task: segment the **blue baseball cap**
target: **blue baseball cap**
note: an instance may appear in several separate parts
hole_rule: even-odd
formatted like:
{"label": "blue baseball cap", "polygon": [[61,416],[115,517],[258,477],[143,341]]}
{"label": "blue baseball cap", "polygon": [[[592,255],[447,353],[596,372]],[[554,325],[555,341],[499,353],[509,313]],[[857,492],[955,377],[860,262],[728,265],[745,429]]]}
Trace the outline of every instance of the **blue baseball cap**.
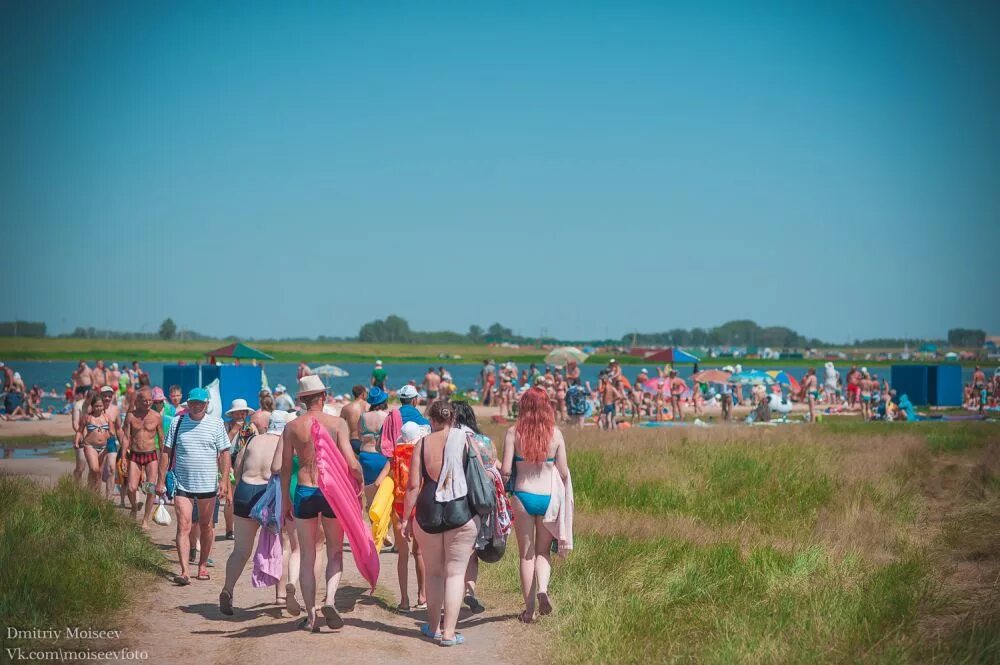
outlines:
{"label": "blue baseball cap", "polygon": [[187,398],[187,402],[193,401],[209,402],[209,394],[207,390],[203,388],[197,387],[189,391]]}
{"label": "blue baseball cap", "polygon": [[388,394],[377,386],[374,386],[369,391],[366,400],[370,406],[374,406],[385,402],[388,398]]}

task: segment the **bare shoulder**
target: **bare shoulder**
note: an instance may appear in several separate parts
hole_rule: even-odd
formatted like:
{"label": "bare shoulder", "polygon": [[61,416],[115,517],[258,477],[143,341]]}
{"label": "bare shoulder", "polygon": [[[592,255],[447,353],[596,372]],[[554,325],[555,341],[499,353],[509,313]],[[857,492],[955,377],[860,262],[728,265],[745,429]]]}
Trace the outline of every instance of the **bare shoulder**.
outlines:
{"label": "bare shoulder", "polygon": [[284,431],[285,437],[294,440],[301,440],[311,426],[311,419],[307,416],[301,416],[286,424]]}
{"label": "bare shoulder", "polygon": [[332,434],[335,434],[337,429],[339,428],[342,423],[346,425],[346,421],[341,417],[323,413],[318,414],[319,422],[325,426]]}

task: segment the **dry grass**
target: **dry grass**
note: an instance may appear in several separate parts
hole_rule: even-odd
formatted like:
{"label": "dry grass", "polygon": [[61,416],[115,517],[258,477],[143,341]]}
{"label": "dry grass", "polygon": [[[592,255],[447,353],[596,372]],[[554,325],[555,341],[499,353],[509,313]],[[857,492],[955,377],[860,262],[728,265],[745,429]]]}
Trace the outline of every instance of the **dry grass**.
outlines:
{"label": "dry grass", "polygon": [[[632,430],[616,433],[567,431],[577,502],[577,549],[554,572],[552,593],[563,609],[538,629],[560,634],[563,646],[551,656],[562,662],[641,662],[691,660],[702,662],[907,661],[1000,661],[1000,429],[992,425],[947,423],[886,427],[859,424],[811,427]],[[499,565],[485,568],[484,583],[496,593],[516,593],[516,557],[508,557]]]}

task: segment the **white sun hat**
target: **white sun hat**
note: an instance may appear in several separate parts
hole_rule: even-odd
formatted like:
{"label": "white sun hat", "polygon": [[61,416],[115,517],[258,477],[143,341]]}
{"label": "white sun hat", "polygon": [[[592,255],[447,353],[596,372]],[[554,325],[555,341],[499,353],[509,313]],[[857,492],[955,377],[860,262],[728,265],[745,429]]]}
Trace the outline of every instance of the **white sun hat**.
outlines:
{"label": "white sun hat", "polygon": [[406,443],[413,442],[420,438],[429,434],[431,430],[429,426],[425,425],[421,425],[413,421],[409,421],[402,426],[400,436],[397,442]]}
{"label": "white sun hat", "polygon": [[283,410],[276,410],[271,412],[271,416],[269,420],[267,431],[268,434],[282,434],[286,424],[290,421],[289,417],[289,413]]}
{"label": "white sun hat", "polygon": [[255,409],[250,408],[247,403],[245,399],[239,398],[233,400],[229,409],[225,413],[227,416],[235,412],[240,411],[248,411],[252,413],[255,412]]}

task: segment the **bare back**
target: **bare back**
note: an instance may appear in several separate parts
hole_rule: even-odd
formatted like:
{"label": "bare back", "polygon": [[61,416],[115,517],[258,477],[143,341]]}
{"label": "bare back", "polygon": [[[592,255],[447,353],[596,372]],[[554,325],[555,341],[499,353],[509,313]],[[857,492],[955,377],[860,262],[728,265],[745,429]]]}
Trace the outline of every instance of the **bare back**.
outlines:
{"label": "bare back", "polygon": [[443,463],[443,459],[444,451],[448,436],[450,432],[450,428],[446,428],[435,432],[433,432],[422,439],[420,442],[421,451],[414,450],[415,458],[419,452],[422,467],[426,463],[424,468],[429,476],[436,481],[438,479]]}
{"label": "bare back", "polygon": [[342,407],[341,412],[341,417],[347,422],[349,433],[349,438],[352,439],[360,439],[358,423],[360,417],[366,411],[367,403],[363,400],[359,398]]}
{"label": "bare back", "polygon": [[271,415],[272,412],[260,409],[251,414],[251,422],[256,427],[258,432],[266,432],[269,426]]}
{"label": "bare back", "polygon": [[516,490],[540,494],[550,493],[552,478],[550,473],[559,473],[564,480],[569,476],[565,441],[561,431],[557,426],[553,431],[553,435],[548,447],[546,460],[539,462],[529,462],[519,459],[522,455],[515,427],[510,427],[505,434],[503,471],[508,474],[517,464]]}
{"label": "bare back", "polygon": [[297,456],[299,461],[298,486],[318,487],[318,473],[316,465],[316,455],[311,433],[312,421],[316,420],[324,427],[333,439],[339,451],[346,461],[356,479],[361,479],[361,469],[349,444],[349,429],[345,420],[338,416],[332,416],[317,410],[310,410],[287,425],[284,430],[283,465],[287,463],[290,467],[292,455]]}
{"label": "bare back", "polygon": [[237,469],[236,476],[237,480],[250,484],[263,484],[269,481],[272,474],[272,462],[280,438],[277,434],[257,434],[250,438],[240,452],[237,462]]}

